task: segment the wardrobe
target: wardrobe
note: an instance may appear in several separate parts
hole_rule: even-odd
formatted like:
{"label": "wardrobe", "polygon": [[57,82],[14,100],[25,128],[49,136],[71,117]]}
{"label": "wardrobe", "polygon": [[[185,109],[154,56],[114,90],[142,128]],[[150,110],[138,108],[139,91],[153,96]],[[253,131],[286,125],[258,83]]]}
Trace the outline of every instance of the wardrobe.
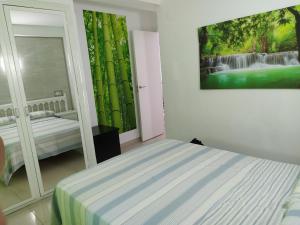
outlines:
{"label": "wardrobe", "polygon": [[5,165],[4,170],[0,172],[0,206],[6,214],[14,211],[44,197],[51,195],[56,184],[65,177],[96,164],[90,121],[86,96],[85,81],[82,72],[82,62],[78,40],[72,1],[22,0],[0,0],[0,136],[3,140],[5,145]]}

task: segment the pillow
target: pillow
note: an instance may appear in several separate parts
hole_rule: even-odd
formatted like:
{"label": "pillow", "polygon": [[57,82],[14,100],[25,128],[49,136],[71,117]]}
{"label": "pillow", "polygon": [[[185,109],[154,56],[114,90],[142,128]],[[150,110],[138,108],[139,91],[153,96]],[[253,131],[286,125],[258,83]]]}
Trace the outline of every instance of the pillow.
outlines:
{"label": "pillow", "polygon": [[34,112],[30,112],[29,115],[30,113],[30,117],[33,121],[35,119],[39,119],[49,117],[51,117],[55,115],[55,112],[51,111],[36,111]]}
{"label": "pillow", "polygon": [[8,125],[14,123],[15,123],[16,119],[16,117],[14,116],[10,116],[8,117],[0,117],[0,126]]}

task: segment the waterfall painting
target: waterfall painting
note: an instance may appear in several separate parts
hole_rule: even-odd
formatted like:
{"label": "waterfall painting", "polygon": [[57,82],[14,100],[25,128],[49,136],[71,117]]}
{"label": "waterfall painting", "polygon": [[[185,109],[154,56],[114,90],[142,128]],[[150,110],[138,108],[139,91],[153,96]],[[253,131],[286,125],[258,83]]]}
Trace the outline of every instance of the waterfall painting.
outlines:
{"label": "waterfall painting", "polygon": [[198,29],[200,60],[200,80],[202,89],[234,89],[267,88],[277,88],[296,89],[300,88],[300,5],[290,7],[224,22],[202,27]]}
{"label": "waterfall painting", "polygon": [[120,133],[132,130],[136,128],[135,104],[133,95],[132,78],[128,40],[128,35],[126,21],[126,17],[106,13],[84,10],[83,12],[88,49],[95,101],[98,120],[99,125],[112,126],[118,128]]}

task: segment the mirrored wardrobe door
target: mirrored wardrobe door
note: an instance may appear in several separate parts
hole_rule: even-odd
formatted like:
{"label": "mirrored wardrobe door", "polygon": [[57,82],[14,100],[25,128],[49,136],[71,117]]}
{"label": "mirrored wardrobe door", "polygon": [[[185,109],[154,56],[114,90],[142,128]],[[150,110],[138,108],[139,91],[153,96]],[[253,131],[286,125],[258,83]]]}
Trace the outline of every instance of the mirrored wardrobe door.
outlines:
{"label": "mirrored wardrobe door", "polygon": [[[4,154],[4,158],[0,157],[0,164],[5,165],[0,167],[0,208],[3,209],[8,210],[13,208],[28,200],[32,199],[32,189],[30,188],[25,164],[24,149],[24,139],[20,125],[19,116],[17,110],[16,104],[13,104],[12,95],[15,95],[15,86],[9,70],[8,62],[5,58],[3,51],[0,45],[0,140],[0,154]],[[4,40],[0,40],[1,45]]]}
{"label": "mirrored wardrobe door", "polygon": [[5,6],[5,15],[9,18],[8,27],[16,66],[21,83],[23,83],[24,94],[29,130],[33,144],[33,150],[35,157],[35,161],[38,165],[42,179],[42,193],[52,190],[59,181],[68,176],[86,168],[82,143],[81,128],[76,101],[73,69],[69,57],[67,33],[65,27],[65,19],[63,13],[54,11]]}

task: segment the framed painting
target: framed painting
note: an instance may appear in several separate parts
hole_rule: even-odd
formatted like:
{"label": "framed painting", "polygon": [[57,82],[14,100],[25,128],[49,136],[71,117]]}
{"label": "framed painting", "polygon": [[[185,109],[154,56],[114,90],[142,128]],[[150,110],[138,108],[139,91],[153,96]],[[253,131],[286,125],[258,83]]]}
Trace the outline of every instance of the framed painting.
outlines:
{"label": "framed painting", "polygon": [[200,77],[201,89],[244,89],[275,88],[296,89],[300,88],[300,6],[299,5],[250,16],[219,23],[202,27],[198,29],[200,60]]}

